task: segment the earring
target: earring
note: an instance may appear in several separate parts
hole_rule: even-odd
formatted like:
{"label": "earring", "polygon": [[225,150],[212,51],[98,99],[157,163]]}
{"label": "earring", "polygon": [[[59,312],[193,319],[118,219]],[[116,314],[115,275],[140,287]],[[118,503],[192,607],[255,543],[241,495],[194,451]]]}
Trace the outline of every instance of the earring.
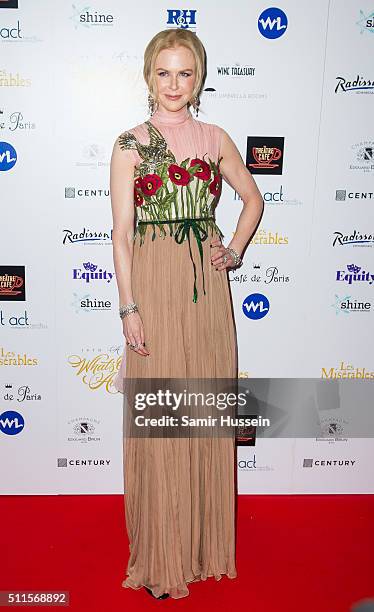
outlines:
{"label": "earring", "polygon": [[148,97],[148,104],[149,112],[151,116],[154,114],[155,110],[156,102],[152,95],[149,92]]}
{"label": "earring", "polygon": [[195,112],[195,116],[197,117],[199,112],[200,100],[198,96],[196,95],[192,103],[193,108]]}

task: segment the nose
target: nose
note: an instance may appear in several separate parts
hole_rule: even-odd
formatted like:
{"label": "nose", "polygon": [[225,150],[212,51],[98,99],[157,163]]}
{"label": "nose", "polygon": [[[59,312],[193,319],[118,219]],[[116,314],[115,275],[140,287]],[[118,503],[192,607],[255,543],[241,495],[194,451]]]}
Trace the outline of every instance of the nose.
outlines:
{"label": "nose", "polygon": [[177,75],[173,75],[171,76],[170,89],[174,91],[177,89],[178,89]]}

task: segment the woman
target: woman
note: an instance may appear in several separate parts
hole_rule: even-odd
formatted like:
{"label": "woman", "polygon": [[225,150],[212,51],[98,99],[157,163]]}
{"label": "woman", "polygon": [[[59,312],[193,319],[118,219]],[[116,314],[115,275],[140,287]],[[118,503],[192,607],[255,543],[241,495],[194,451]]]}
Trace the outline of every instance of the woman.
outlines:
{"label": "woman", "polygon": [[[123,330],[127,345],[115,383],[117,390],[124,392],[123,381],[157,378],[190,379],[237,378],[237,350],[227,271],[240,265],[242,252],[256,228],[263,209],[262,198],[234,143],[221,127],[196,120],[188,109],[191,103],[197,115],[206,66],[204,47],[196,34],[180,29],[160,31],[149,43],[144,54],[144,77],[149,89],[150,119],[121,134],[114,144],[111,162],[111,193],[113,220],[113,250]],[[189,595],[188,583],[213,576],[218,580],[224,575],[235,578],[235,437],[205,438],[140,438],[125,435],[124,456],[126,522],[130,545],[130,555],[123,587],[144,588],[156,598],[179,598]],[[241,195],[243,206],[235,233],[228,246],[223,245],[221,232],[215,222],[214,211],[220,197],[222,176]]]}

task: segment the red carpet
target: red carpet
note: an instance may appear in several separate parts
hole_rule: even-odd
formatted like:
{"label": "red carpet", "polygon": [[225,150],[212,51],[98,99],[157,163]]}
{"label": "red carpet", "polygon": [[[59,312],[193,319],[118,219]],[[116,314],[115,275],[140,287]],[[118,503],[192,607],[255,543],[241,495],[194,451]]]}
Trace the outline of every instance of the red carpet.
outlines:
{"label": "red carpet", "polygon": [[179,600],[154,600],[143,590],[135,591],[121,587],[128,555],[128,545],[125,531],[123,496],[2,496],[2,520],[0,590],[70,590],[70,610],[112,612],[164,609],[192,610],[196,606],[208,610],[244,610],[250,612],[350,612],[352,605],[364,599],[374,599],[374,495],[238,496],[237,578],[232,580],[224,577],[218,583],[213,578],[190,585],[190,596]]}

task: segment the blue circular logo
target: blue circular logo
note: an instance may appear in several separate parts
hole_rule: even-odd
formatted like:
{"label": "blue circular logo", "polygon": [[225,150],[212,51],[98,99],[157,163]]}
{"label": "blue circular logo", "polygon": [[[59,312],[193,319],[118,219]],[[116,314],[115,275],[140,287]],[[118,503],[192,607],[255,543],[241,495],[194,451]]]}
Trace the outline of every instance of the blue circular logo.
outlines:
{"label": "blue circular logo", "polygon": [[17,154],[15,148],[11,144],[4,141],[0,141],[0,171],[7,171],[11,169],[15,164],[17,160]]}
{"label": "blue circular logo", "polygon": [[4,434],[11,435],[15,435],[19,433],[23,430],[24,426],[24,419],[22,415],[18,412],[9,410],[4,412],[0,415],[0,429]]}
{"label": "blue circular logo", "polygon": [[286,14],[280,9],[276,7],[271,7],[264,10],[260,15],[258,19],[258,28],[260,33],[266,38],[271,39],[275,39],[281,37],[285,32],[287,28],[288,24],[288,20]]}
{"label": "blue circular logo", "polygon": [[269,311],[270,306],[269,301],[265,295],[258,293],[254,293],[247,296],[243,302],[242,307],[243,312],[249,319],[256,320],[261,319],[267,315]]}

